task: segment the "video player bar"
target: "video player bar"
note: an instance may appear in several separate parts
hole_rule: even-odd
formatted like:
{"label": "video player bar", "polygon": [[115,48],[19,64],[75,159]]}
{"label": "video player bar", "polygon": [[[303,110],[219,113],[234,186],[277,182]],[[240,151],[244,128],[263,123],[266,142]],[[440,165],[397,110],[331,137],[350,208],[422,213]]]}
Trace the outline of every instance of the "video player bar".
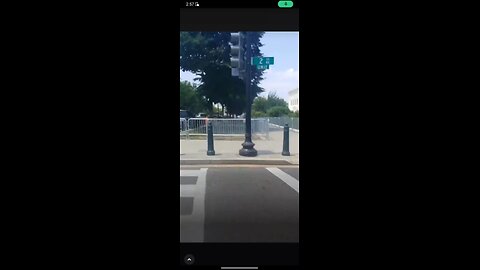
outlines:
{"label": "video player bar", "polygon": [[258,267],[221,267],[221,269],[258,269]]}
{"label": "video player bar", "polygon": [[241,0],[237,1],[213,0],[198,0],[196,1],[179,1],[180,8],[189,8],[193,9],[202,8],[280,8],[298,8],[300,4],[300,0],[278,1],[280,0],[254,1],[249,1]]}

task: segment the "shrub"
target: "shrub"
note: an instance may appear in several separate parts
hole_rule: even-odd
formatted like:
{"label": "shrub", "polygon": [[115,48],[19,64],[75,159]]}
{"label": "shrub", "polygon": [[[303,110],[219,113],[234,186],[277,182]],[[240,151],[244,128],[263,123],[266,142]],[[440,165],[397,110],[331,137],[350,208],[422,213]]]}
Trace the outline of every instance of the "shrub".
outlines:
{"label": "shrub", "polygon": [[267,115],[270,117],[273,117],[288,116],[290,112],[288,108],[281,106],[276,106],[271,108],[267,111]]}

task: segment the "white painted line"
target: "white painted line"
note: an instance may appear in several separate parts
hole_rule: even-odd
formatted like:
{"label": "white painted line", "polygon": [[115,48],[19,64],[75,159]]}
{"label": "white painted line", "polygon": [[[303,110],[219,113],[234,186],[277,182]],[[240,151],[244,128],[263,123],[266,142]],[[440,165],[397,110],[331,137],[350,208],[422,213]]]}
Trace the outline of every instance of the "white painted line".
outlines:
{"label": "white painted line", "polygon": [[190,177],[194,176],[198,177],[198,176],[202,175],[202,172],[199,170],[180,170],[180,177]]}
{"label": "white painted line", "polygon": [[195,185],[180,185],[180,197],[194,197],[195,195],[195,189],[196,189]]}
{"label": "white painted line", "polygon": [[299,192],[299,181],[297,180],[293,177],[283,171],[278,168],[266,168],[266,169],[279,178],[288,185],[296,191]]}
{"label": "white painted line", "polygon": [[202,168],[199,170],[180,170],[180,176],[198,176],[197,181],[195,185],[180,185],[180,197],[193,197],[194,201],[193,210],[191,215],[180,216],[180,242],[204,242],[204,228],[205,206],[206,178],[207,172],[207,168]]}

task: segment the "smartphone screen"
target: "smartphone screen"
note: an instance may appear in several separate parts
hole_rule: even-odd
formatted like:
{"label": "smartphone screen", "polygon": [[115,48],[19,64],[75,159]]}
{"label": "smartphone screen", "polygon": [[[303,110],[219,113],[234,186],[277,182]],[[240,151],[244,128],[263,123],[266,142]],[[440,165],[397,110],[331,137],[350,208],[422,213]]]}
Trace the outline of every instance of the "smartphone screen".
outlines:
{"label": "smartphone screen", "polygon": [[222,269],[297,269],[299,265],[300,225],[299,134],[299,1],[259,1],[250,3],[241,1],[230,3],[210,1],[186,1],[180,5],[180,31],[179,35],[180,67],[180,231],[180,268]]}

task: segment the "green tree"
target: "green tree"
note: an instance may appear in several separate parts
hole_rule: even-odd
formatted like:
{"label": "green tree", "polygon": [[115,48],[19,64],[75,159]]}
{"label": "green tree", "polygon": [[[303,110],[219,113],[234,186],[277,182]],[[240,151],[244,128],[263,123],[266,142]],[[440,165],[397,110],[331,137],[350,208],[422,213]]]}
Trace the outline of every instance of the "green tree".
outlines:
{"label": "green tree", "polygon": [[267,103],[268,109],[278,106],[287,108],[288,110],[288,103],[283,99],[277,96],[275,92],[270,92],[268,95],[267,99]]}
{"label": "green tree", "polygon": [[287,102],[281,98],[277,96],[275,92],[270,92],[266,98],[262,97],[257,97],[254,101],[252,105],[252,115],[267,115],[275,118],[278,114],[284,115],[288,115],[293,112],[289,111]]}
{"label": "green tree", "polygon": [[290,112],[291,111],[287,108],[289,107],[280,106],[276,106],[271,108],[267,111],[267,114],[269,117],[273,117],[288,116]]}
{"label": "green tree", "polygon": [[[228,113],[233,114],[240,114],[245,112],[245,86],[243,81],[236,77],[231,77],[230,52],[229,40],[231,36],[230,32],[180,32],[180,69],[183,71],[190,71],[198,76],[196,79],[199,83],[198,91],[210,104],[219,103],[226,108]],[[261,56],[260,47],[264,45],[259,41],[264,32],[249,32],[252,43],[252,56]],[[252,89],[255,97],[264,90],[258,86],[262,78],[263,70],[257,70],[252,67]]]}
{"label": "green tree", "polygon": [[193,113],[197,113],[208,110],[208,104],[204,98],[200,95],[196,89],[196,86],[187,81],[180,81],[180,109],[188,110]]}
{"label": "green tree", "polygon": [[299,111],[298,110],[294,112],[290,111],[289,116],[290,117],[295,118],[299,118]]}
{"label": "green tree", "polygon": [[264,112],[260,111],[253,111],[252,109],[252,117],[255,118],[260,118],[265,117],[268,115]]}
{"label": "green tree", "polygon": [[252,105],[252,111],[255,112],[261,112],[265,114],[269,108],[268,105],[268,101],[266,98],[262,97],[257,97],[254,101]]}

